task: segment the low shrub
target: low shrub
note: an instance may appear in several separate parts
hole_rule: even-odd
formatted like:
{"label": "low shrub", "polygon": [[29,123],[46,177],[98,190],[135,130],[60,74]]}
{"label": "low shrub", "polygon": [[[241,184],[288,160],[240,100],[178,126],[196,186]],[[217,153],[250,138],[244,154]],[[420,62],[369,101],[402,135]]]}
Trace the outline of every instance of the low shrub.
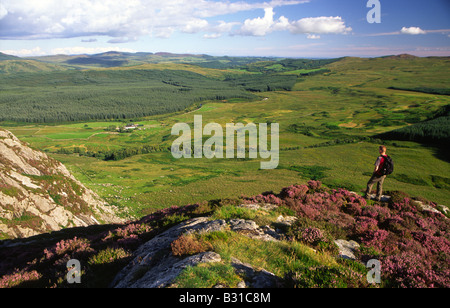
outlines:
{"label": "low shrub", "polygon": [[302,242],[314,245],[316,245],[320,242],[324,240],[324,235],[323,231],[317,228],[312,227],[310,228],[305,228],[299,231],[299,238]]}
{"label": "low shrub", "polygon": [[204,241],[191,234],[186,235],[182,235],[172,242],[171,245],[172,254],[175,256],[188,256],[197,254],[203,252],[207,251],[210,247],[207,242]]}
{"label": "low shrub", "polygon": [[89,264],[92,265],[102,265],[111,263],[127,258],[131,256],[131,254],[122,248],[113,248],[109,247],[104,250],[101,251],[89,259]]}

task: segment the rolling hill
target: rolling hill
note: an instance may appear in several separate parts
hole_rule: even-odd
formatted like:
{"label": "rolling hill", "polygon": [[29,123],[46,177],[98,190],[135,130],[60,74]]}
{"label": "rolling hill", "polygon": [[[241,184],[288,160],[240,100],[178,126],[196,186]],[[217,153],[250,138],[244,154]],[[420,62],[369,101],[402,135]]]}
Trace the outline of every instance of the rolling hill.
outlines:
{"label": "rolling hill", "polygon": [[18,60],[21,58],[14,56],[5,54],[0,52],[0,61],[9,60]]}
{"label": "rolling hill", "polygon": [[68,69],[59,65],[47,63],[31,60],[25,60],[18,58],[15,59],[0,60],[0,74],[5,75],[20,73],[36,73],[49,72],[64,71]]}
{"label": "rolling hill", "polygon": [[124,52],[111,51],[102,53],[89,55],[59,55],[32,57],[28,59],[49,63],[61,65],[73,68],[82,68],[86,69],[93,68],[129,67],[145,64],[167,63],[190,64],[195,64],[203,67],[222,69],[242,66],[261,61],[276,61],[276,58],[248,57],[217,57],[206,55],[182,54],[176,54],[164,52],[151,53],[145,52],[130,53]]}

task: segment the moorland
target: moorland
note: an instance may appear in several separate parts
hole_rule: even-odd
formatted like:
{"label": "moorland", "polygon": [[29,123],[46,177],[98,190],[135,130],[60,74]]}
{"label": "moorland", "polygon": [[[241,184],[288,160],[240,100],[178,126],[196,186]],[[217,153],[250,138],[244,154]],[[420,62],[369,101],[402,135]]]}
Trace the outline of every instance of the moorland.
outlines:
{"label": "moorland", "polygon": [[[23,59],[0,53],[0,125],[34,148],[63,163],[79,181],[119,211],[128,223],[69,229],[11,242],[0,234],[0,287],[66,287],[67,259],[76,258],[83,263],[82,287],[106,287],[114,285],[124,267],[139,259],[139,253],[153,253],[148,264],[131,273],[131,283],[140,282],[164,261],[181,262],[204,252],[222,261],[186,267],[167,287],[223,287],[252,286],[248,273],[235,270],[237,259],[254,272],[265,269],[273,273],[280,287],[449,287],[448,213],[439,204],[447,206],[450,187],[449,142],[449,58],[419,58],[408,55],[375,58],[305,59],[211,57],[204,55],[186,55],[112,52],[97,55],[66,56],[62,55]],[[174,159],[169,147],[177,137],[170,133],[175,123],[193,124],[195,115],[201,115],[204,123],[279,123],[280,163],[276,169],[261,170],[260,158],[210,159],[204,158]],[[384,185],[390,201],[377,202],[360,197],[371,174],[379,144],[386,144],[395,162],[395,171]],[[211,232],[172,237],[160,250],[149,252],[144,245],[182,225],[193,218],[224,227]],[[365,263],[374,258],[383,262],[382,284],[368,285]],[[343,259],[335,241],[356,240],[360,245],[354,260]],[[51,180],[53,200],[61,185],[50,176],[33,176],[33,180],[43,182]],[[280,217],[293,218],[295,222],[281,227]],[[0,185],[0,192],[11,195],[7,186]],[[247,226],[242,232],[235,228],[241,223]],[[26,223],[22,217],[13,223]],[[266,239],[252,238],[256,234]]]}
{"label": "moorland", "polygon": [[[32,59],[24,59],[3,55],[0,64],[0,125],[13,133],[21,140],[63,162],[77,178],[111,204],[119,207],[133,217],[140,217],[158,209],[201,201],[256,194],[262,191],[277,191],[284,187],[309,180],[319,180],[329,187],[342,187],[358,192],[362,191],[372,170],[378,144],[385,143],[396,164],[396,170],[386,183],[386,190],[402,191],[447,205],[450,184],[447,148],[449,132],[448,111],[448,77],[450,59],[446,58],[421,58],[405,55],[376,58],[346,58],[319,60],[297,59],[213,57],[202,55],[184,55],[139,53],[133,54],[111,52],[98,55],[41,57]],[[176,136],[171,135],[172,126],[180,122],[192,124],[195,115],[203,115],[203,123],[280,123],[280,164],[276,170],[260,170],[260,160],[246,159],[173,159],[169,149]],[[137,124],[137,129],[125,129],[129,123]],[[409,131],[400,136],[398,130]]]}

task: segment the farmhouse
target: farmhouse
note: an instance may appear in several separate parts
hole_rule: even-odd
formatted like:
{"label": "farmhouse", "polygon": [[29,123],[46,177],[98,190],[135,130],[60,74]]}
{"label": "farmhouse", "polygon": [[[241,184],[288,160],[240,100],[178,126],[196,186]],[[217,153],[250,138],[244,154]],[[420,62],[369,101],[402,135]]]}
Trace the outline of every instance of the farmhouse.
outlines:
{"label": "farmhouse", "polygon": [[124,129],[127,130],[137,129],[139,125],[131,123],[129,124],[127,124]]}

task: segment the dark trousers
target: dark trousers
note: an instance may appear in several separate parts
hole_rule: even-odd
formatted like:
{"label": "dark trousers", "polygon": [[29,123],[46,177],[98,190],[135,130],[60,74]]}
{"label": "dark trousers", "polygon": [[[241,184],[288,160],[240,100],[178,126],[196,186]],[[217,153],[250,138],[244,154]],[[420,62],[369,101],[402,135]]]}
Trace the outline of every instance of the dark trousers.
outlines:
{"label": "dark trousers", "polygon": [[365,194],[367,197],[370,193],[372,188],[375,183],[377,184],[377,188],[376,199],[380,199],[382,195],[383,189],[383,185],[385,178],[386,180],[386,175],[383,176],[377,175],[375,172],[370,179],[367,185],[367,188]]}

